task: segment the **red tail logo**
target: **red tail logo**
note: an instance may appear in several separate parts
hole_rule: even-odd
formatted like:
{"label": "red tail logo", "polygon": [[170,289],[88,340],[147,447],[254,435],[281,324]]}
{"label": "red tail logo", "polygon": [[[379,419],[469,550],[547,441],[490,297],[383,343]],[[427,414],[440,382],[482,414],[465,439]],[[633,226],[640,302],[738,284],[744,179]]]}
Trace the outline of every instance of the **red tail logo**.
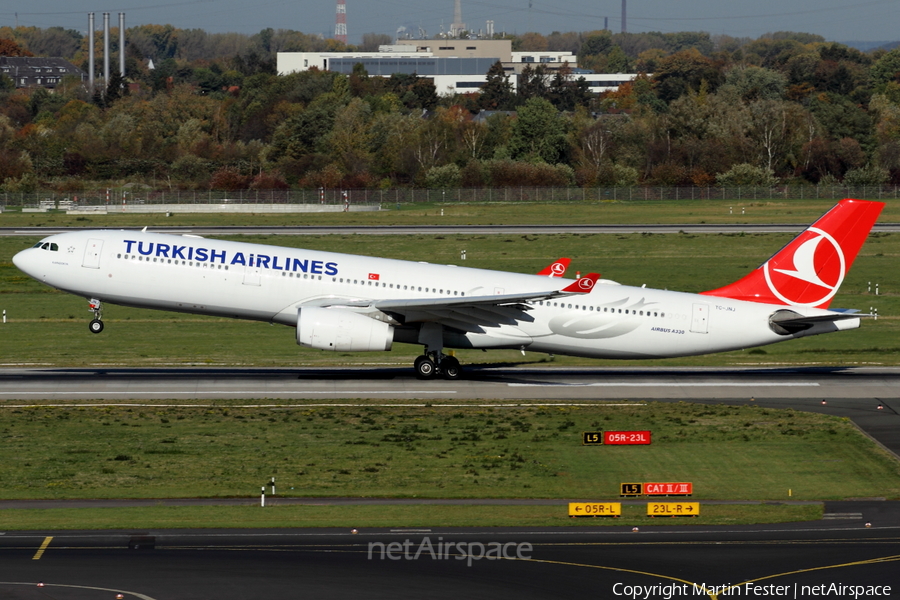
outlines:
{"label": "red tail logo", "polygon": [[766,281],[772,294],[784,303],[792,305],[817,306],[831,299],[837,292],[846,274],[846,262],[843,250],[833,236],[815,227],[810,227],[794,240],[786,248],[763,265]]}
{"label": "red tail logo", "polygon": [[826,308],[836,293],[885,203],[846,199],[842,201],[778,252],[759,268],[738,281],[729,285],[702,294],[765,303]]}

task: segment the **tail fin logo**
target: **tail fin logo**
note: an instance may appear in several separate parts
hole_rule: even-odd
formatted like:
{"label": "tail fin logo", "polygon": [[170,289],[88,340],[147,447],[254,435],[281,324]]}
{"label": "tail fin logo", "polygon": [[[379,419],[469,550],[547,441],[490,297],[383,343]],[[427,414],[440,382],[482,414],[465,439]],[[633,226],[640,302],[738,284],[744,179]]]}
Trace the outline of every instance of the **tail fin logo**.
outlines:
{"label": "tail fin logo", "polygon": [[805,306],[818,306],[832,298],[837,292],[846,274],[846,259],[842,248],[832,235],[821,229],[811,226],[793,242],[790,246],[767,262],[764,266],[765,278],[771,293],[786,304]]}
{"label": "tail fin logo", "polygon": [[556,262],[551,265],[550,269],[554,277],[561,277],[565,273],[567,269],[566,265],[560,262]]}
{"label": "tail fin logo", "polygon": [[578,280],[578,286],[582,291],[587,292],[591,291],[594,285],[594,280],[588,277],[585,277]]}

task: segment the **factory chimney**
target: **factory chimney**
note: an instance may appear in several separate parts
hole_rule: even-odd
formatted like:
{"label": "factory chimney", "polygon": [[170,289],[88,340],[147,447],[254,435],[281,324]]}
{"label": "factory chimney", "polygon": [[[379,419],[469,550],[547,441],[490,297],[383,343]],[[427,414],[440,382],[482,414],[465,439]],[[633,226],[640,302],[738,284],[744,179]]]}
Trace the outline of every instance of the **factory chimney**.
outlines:
{"label": "factory chimney", "polygon": [[94,13],[88,13],[89,22],[88,24],[89,38],[89,63],[88,67],[89,83],[89,88],[92,94],[93,92],[95,77],[95,53],[94,44],[95,30]]}
{"label": "factory chimney", "polygon": [[347,42],[346,8],[345,0],[337,0],[336,11],[335,39],[344,44],[348,43]]}
{"label": "factory chimney", "polygon": [[461,0],[455,0],[454,21],[450,29],[450,33],[452,37],[458,36],[461,32],[466,30],[466,25],[462,22],[461,9]]}
{"label": "factory chimney", "polygon": [[109,18],[110,14],[104,11],[103,16],[104,40],[104,86],[108,86],[110,77],[109,40],[110,42],[110,29]]}
{"label": "factory chimney", "polygon": [[119,13],[119,60],[120,74],[123,80],[124,80],[126,70],[125,63],[125,13]]}

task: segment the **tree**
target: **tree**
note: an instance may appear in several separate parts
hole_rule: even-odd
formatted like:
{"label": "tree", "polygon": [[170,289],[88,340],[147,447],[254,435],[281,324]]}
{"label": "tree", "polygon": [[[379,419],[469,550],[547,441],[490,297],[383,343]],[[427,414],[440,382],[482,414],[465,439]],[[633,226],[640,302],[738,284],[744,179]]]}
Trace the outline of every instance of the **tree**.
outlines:
{"label": "tree", "polygon": [[546,94],[547,88],[547,77],[545,67],[540,64],[533,69],[529,63],[523,69],[519,76],[518,95],[520,103],[532,98],[541,98]]}
{"label": "tree", "polygon": [[512,85],[500,61],[491,66],[486,75],[486,84],[482,86],[478,101],[479,108],[486,110],[510,110],[514,105],[515,97],[512,89]]}
{"label": "tree", "polygon": [[514,123],[509,146],[511,156],[516,159],[537,160],[553,164],[560,162],[564,159],[567,145],[566,141],[567,123],[548,100],[540,98],[531,98],[519,109],[517,118]]}
{"label": "tree", "polygon": [[765,186],[769,187],[775,185],[777,180],[771,170],[758,167],[747,163],[743,163],[734,166],[726,172],[716,176],[717,184],[724,187],[749,186]]}
{"label": "tree", "polygon": [[527,32],[521,36],[521,51],[546,51],[548,48],[548,41],[546,37],[539,33],[533,32]]}
{"label": "tree", "polygon": [[874,90],[881,93],[889,82],[900,82],[900,48],[895,48],[885,54],[872,65],[870,69],[870,74]]}
{"label": "tree", "polygon": [[772,100],[782,98],[786,87],[787,79],[783,74],[766,68],[751,66],[743,67],[739,66],[728,70],[725,75],[723,87],[728,86],[745,102],[751,102],[759,100]]}
{"label": "tree", "polygon": [[0,56],[19,57],[29,57],[34,56],[31,52],[21,47],[12,39],[0,38]]}
{"label": "tree", "polygon": [[554,75],[547,90],[546,97],[559,111],[572,111],[577,106],[587,105],[593,97],[584,76],[573,80],[571,69],[566,62]]}
{"label": "tree", "polygon": [[611,35],[607,32],[603,32],[588,35],[583,42],[578,52],[578,58],[581,63],[586,57],[606,54],[612,46]]}
{"label": "tree", "polygon": [[353,98],[348,104],[337,111],[334,118],[334,125],[323,141],[324,146],[334,161],[348,174],[358,174],[368,170],[370,159],[370,142],[369,125],[371,117],[371,111],[369,105],[359,98]]}
{"label": "tree", "polygon": [[701,55],[696,49],[688,49],[659,60],[658,69],[653,75],[654,87],[659,98],[667,103],[691,91],[699,91],[702,82],[706,81],[709,87],[709,91],[713,92],[717,89],[721,79],[721,72],[717,65],[710,59]]}
{"label": "tree", "polygon": [[390,45],[394,42],[390,35],[374,33],[365,33],[362,37],[362,43],[359,49],[364,52],[373,52],[378,51],[379,46],[386,45]]}

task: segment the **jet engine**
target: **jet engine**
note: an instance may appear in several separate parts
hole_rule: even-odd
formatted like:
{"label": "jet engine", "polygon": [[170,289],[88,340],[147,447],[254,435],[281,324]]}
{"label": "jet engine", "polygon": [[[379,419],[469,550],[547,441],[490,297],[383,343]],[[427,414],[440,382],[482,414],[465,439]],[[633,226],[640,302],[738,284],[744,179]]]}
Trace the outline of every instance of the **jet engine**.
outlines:
{"label": "jet engine", "polygon": [[339,351],[382,351],[391,350],[394,336],[394,328],[387,323],[373,319],[361,314],[337,308],[304,307],[299,309],[296,336],[298,345],[324,350]]}

